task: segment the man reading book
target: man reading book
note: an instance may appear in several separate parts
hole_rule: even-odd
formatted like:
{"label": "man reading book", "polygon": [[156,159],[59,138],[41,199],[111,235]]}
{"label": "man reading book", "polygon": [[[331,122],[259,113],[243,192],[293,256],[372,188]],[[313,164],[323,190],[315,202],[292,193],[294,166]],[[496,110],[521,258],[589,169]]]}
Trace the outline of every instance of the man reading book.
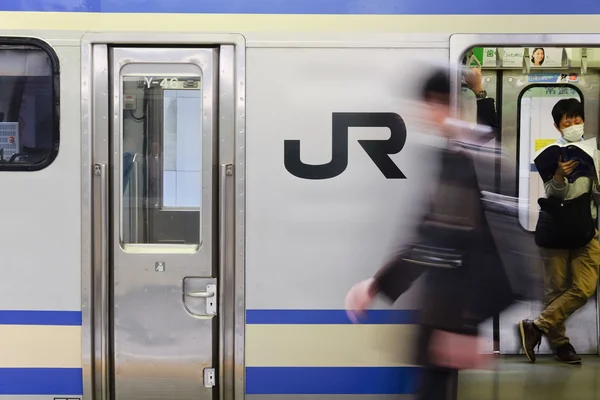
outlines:
{"label": "man reading book", "polygon": [[[597,286],[600,261],[600,245],[598,241],[598,230],[586,246],[575,248],[541,248],[545,272],[544,309],[536,320],[524,320],[519,323],[519,329],[525,354],[531,362],[535,362],[535,347],[541,343],[542,336],[546,336],[557,360],[571,364],[581,364],[581,358],[572,346],[566,333],[565,321],[576,311],[586,304],[587,300],[594,294]],[[597,206],[600,202],[596,173],[593,169],[586,174],[575,174],[580,163],[576,160],[565,160],[563,155],[559,155],[555,172],[543,176],[545,193],[548,198],[554,197],[564,201],[573,200],[592,193],[592,200],[590,218],[597,219]],[[559,100],[552,110],[554,125],[560,134],[557,144],[562,146],[583,141],[584,125],[584,110],[582,104],[575,98]]]}

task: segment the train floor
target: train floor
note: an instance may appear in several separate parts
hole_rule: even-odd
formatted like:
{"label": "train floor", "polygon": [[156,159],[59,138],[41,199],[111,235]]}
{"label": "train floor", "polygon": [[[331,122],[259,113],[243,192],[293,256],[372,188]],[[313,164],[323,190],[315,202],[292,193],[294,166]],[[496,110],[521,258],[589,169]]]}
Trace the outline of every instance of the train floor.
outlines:
{"label": "train floor", "polygon": [[459,376],[458,393],[458,400],[579,400],[600,400],[600,356],[583,356],[583,365],[576,366],[559,363],[551,356],[539,356],[535,364],[531,364],[522,356],[501,356],[495,364],[493,370],[483,371],[471,371],[461,372]]}

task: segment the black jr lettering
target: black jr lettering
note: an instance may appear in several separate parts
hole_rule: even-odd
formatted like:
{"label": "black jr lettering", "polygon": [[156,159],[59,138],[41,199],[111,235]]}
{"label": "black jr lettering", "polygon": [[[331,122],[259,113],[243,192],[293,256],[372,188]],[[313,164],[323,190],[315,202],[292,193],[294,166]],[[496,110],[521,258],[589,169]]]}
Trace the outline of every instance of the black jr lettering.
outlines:
{"label": "black jr lettering", "polygon": [[304,179],[319,180],[334,178],[344,172],[348,164],[348,143],[349,127],[388,127],[391,132],[390,138],[385,140],[358,140],[358,142],[377,167],[387,179],[406,179],[406,177],[388,155],[400,153],[406,142],[406,126],[402,118],[397,113],[332,113],[332,158],[328,163],[315,165],[307,164],[301,161],[299,140],[284,140],[284,163],[286,170],[296,177]]}

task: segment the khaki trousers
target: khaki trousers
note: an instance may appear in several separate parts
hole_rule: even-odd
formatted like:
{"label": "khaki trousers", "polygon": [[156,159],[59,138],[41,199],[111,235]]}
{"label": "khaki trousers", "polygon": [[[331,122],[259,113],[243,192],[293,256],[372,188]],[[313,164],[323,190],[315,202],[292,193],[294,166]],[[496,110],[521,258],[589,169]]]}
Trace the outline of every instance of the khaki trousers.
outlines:
{"label": "khaki trousers", "polygon": [[542,255],[544,259],[545,279],[545,289],[544,298],[545,308],[538,319],[534,321],[535,325],[545,333],[553,349],[569,342],[566,332],[565,322],[573,313],[586,304],[587,300],[595,293],[599,276],[600,254],[600,244],[598,240],[598,230],[595,236],[585,247],[565,250],[549,249],[542,249]]}

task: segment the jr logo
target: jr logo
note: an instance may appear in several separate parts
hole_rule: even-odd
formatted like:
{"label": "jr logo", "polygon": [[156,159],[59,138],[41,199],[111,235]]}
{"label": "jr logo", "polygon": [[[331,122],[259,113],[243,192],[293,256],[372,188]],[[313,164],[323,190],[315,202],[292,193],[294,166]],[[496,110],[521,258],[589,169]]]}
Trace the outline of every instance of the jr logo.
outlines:
{"label": "jr logo", "polygon": [[391,135],[389,139],[381,140],[357,140],[364,150],[387,179],[406,179],[406,177],[388,155],[396,154],[402,150],[406,141],[406,126],[403,120],[398,114],[392,113],[332,113],[332,157],[330,162],[318,165],[313,165],[302,163],[300,155],[300,140],[284,140],[284,164],[287,171],[299,178],[315,180],[329,179],[337,176],[344,172],[348,165],[348,129],[352,127],[386,127],[390,129]]}

